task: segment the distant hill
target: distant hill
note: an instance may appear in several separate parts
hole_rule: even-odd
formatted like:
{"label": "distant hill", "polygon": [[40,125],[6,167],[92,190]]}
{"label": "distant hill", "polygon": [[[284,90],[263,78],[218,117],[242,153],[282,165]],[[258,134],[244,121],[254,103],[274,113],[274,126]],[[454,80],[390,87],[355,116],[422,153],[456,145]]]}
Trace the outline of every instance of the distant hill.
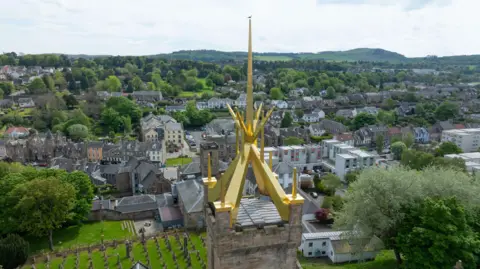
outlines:
{"label": "distant hill", "polygon": [[[381,49],[376,49],[361,48],[345,51],[330,51],[315,53],[254,53],[255,60],[272,61],[287,61],[296,59],[299,60],[316,60],[339,61],[377,61],[400,62],[408,61],[408,58],[400,54]],[[211,50],[192,50],[190,51],[179,51],[167,54],[160,54],[154,56],[163,58],[208,61],[243,61],[247,56],[247,52],[227,52]]]}

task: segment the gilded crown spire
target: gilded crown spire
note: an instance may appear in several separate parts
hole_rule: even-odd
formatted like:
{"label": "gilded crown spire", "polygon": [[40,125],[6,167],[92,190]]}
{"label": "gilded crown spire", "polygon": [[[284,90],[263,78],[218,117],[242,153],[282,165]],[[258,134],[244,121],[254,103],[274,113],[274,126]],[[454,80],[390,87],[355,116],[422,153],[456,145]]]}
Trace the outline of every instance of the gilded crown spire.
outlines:
{"label": "gilded crown spire", "polygon": [[253,100],[253,64],[252,41],[252,32],[251,15],[249,18],[249,23],[248,46],[248,60],[247,83],[247,95],[246,106],[247,104],[246,112],[246,116],[247,128],[249,128],[253,131],[253,119],[254,115]]}

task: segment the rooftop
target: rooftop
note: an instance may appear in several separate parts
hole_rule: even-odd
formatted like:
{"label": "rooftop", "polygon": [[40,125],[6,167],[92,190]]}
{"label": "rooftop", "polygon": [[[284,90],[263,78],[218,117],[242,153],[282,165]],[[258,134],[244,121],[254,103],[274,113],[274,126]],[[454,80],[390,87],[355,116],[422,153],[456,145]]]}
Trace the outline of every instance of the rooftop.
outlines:
{"label": "rooftop", "polygon": [[248,199],[243,197],[240,202],[240,206],[238,212],[237,220],[236,224],[242,227],[247,227],[251,226],[262,227],[265,225],[270,225],[283,223],[275,205],[271,201],[258,198],[254,198]]}

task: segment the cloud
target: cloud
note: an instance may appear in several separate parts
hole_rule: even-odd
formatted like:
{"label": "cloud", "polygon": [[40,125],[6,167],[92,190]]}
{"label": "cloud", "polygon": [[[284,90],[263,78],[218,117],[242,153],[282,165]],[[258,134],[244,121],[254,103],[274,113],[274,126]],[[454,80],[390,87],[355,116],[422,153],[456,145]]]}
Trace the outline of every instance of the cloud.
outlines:
{"label": "cloud", "polygon": [[282,0],[204,0],[200,1],[188,0],[137,0],[134,5],[130,0],[19,0],[3,2],[0,11],[0,30],[4,39],[0,44],[0,51],[14,51],[28,53],[44,53],[51,52],[79,54],[148,55],[187,49],[212,49],[232,51],[245,51],[247,47],[248,16],[253,14],[253,36],[254,50],[261,52],[273,51],[282,52],[313,52],[329,50],[344,50],[361,47],[379,47],[412,56],[459,54],[479,54],[480,38],[474,34],[480,26],[476,12],[480,7],[480,0],[305,0],[300,1]]}

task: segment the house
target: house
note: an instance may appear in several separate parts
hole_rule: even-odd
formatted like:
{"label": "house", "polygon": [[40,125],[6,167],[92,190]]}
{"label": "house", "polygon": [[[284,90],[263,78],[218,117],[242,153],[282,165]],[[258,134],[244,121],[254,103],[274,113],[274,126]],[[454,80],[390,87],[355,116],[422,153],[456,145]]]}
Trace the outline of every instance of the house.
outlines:
{"label": "house", "polygon": [[147,148],[147,153],[148,159],[152,162],[158,162],[162,161],[162,144],[160,141],[156,141],[152,143],[150,148],[148,150]]}
{"label": "house", "polygon": [[183,127],[181,123],[171,122],[169,122],[165,124],[165,139],[167,146],[167,150],[169,150],[172,148],[170,147],[177,148],[177,149],[182,147],[183,137],[184,139],[184,134]]}
{"label": "house", "polygon": [[318,114],[316,113],[307,113],[303,115],[302,119],[306,122],[312,123],[317,122],[319,122],[320,119]]}
{"label": "house", "polygon": [[9,108],[13,107],[14,103],[12,100],[8,99],[2,99],[4,100],[0,100],[0,108]]}
{"label": "house", "polygon": [[215,98],[212,98],[207,101],[207,105],[209,109],[223,109],[227,108],[227,105],[233,106],[231,105],[235,102],[234,101],[228,98],[219,98],[213,97]]}
{"label": "house", "polygon": [[196,108],[199,110],[207,109],[208,107],[208,102],[196,102]]}
{"label": "house", "polygon": [[35,104],[32,98],[19,98],[18,101],[19,107],[22,108],[30,108],[35,107]]}
{"label": "house", "polygon": [[131,95],[136,101],[145,102],[153,102],[151,103],[157,102],[163,100],[163,97],[161,91],[135,91],[131,93]]}
{"label": "house", "polygon": [[353,133],[349,132],[347,132],[343,133],[337,134],[332,138],[339,141],[340,142],[350,146],[354,146],[354,142]]}
{"label": "house", "polygon": [[347,119],[349,119],[354,118],[355,114],[354,116],[354,110],[350,109],[340,109],[336,112],[336,116],[339,117],[343,117]]}
{"label": "house", "polygon": [[397,115],[402,116],[406,116],[415,114],[415,104],[403,103],[401,103],[399,107],[398,106],[396,110],[397,114]]}
{"label": "house", "polygon": [[365,113],[376,116],[378,114],[379,110],[378,108],[374,107],[366,107],[362,108],[354,109],[354,112],[355,116],[361,113]]}
{"label": "house", "polygon": [[298,100],[293,100],[295,101],[287,101],[287,104],[289,108],[294,110],[297,109],[302,109],[303,105],[302,107],[302,102]]}
{"label": "house", "polygon": [[365,103],[365,99],[362,94],[358,93],[354,93],[346,96],[348,99],[350,103],[359,104]]}
{"label": "house", "polygon": [[326,132],[322,125],[318,123],[316,124],[310,124],[310,127],[309,125],[308,129],[310,133],[310,136],[321,136]]}
{"label": "house", "polygon": [[149,130],[153,129],[157,132],[158,136],[158,140],[162,140],[164,137],[164,125],[168,122],[177,122],[173,118],[167,115],[160,115],[156,116],[151,113],[150,114],[146,116],[141,119],[141,125],[142,131],[143,141],[147,141],[150,139],[147,139],[146,134]]}
{"label": "house", "polygon": [[101,161],[103,158],[103,149],[104,143],[99,141],[89,141],[87,147],[87,157],[89,161],[93,162],[97,161]]}
{"label": "house", "polygon": [[185,105],[175,105],[171,106],[166,106],[165,110],[167,110],[165,111],[171,113],[175,112],[179,112],[186,111]]}
{"label": "house", "polygon": [[357,147],[370,147],[372,143],[372,135],[369,131],[367,127],[363,127],[353,133],[354,142],[354,146]]}
{"label": "house", "polygon": [[383,100],[383,95],[381,93],[373,92],[368,92],[364,94],[366,102],[369,103],[381,103]]}
{"label": "house", "polygon": [[390,142],[395,136],[398,140],[402,140],[402,135],[401,128],[397,127],[390,127],[392,128],[388,128],[387,135]]}
{"label": "house", "polygon": [[309,93],[309,90],[306,88],[296,88],[298,89],[294,89],[290,91],[289,92],[289,97],[291,97],[295,98],[303,96]]}
{"label": "house", "polygon": [[357,250],[353,248],[352,240],[347,239],[347,233],[343,231],[328,231],[330,232],[310,233],[302,233],[302,240],[299,249],[304,257],[328,257],[332,263],[342,263],[369,260],[373,260],[376,256],[381,248],[381,243],[377,238],[373,238],[365,247],[361,252],[357,253]]}
{"label": "house", "polygon": [[204,194],[203,192],[204,188],[202,184],[195,180],[185,180],[175,184],[174,188],[177,194],[179,207],[184,217],[183,222],[185,228],[203,228],[205,224],[204,211],[203,212],[204,202]]}
{"label": "house", "polygon": [[239,107],[240,108],[244,108],[242,109],[246,108],[246,101],[247,103],[246,97],[247,97],[245,93],[242,93],[237,99],[236,101],[235,99],[235,106]]}
{"label": "house", "polygon": [[441,139],[441,135],[443,131],[455,129],[455,126],[449,121],[439,121],[432,126],[429,132],[430,136],[430,140],[435,140],[439,141]]}
{"label": "house", "polygon": [[311,113],[313,114],[317,114],[320,120],[325,118],[325,112],[321,109],[317,108]]}
{"label": "house", "polygon": [[323,119],[320,123],[321,127],[327,132],[331,134],[334,134],[343,133],[347,131],[347,127],[344,125],[342,123],[327,119]]}
{"label": "house", "polygon": [[10,138],[19,138],[24,137],[29,135],[29,129],[24,127],[9,127],[5,132],[6,135]]}
{"label": "house", "polygon": [[430,139],[429,133],[427,129],[423,127],[415,127],[414,129],[413,127],[413,132],[415,140],[415,143],[429,143]]}
{"label": "house", "polygon": [[280,109],[287,109],[288,107],[288,103],[286,101],[280,100],[273,100],[272,99],[271,104]]}
{"label": "house", "polygon": [[305,143],[309,143],[310,139],[309,130],[302,127],[290,127],[288,128],[280,128],[280,145],[284,145],[284,139],[288,137],[297,137],[303,139]]}

